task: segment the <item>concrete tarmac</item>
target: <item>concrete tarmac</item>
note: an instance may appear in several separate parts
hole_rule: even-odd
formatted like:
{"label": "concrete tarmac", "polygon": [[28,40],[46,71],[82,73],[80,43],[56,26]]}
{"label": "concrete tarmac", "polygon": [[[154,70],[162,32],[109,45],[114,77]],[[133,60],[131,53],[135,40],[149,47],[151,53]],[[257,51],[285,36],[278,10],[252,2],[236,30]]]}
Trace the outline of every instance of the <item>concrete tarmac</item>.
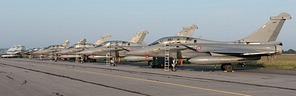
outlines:
{"label": "concrete tarmac", "polygon": [[52,62],[48,60],[35,60],[8,58],[0,58],[0,92],[1,96],[295,96],[296,92],[296,76],[295,71],[287,71],[287,75],[285,72],[277,72],[270,70],[271,72],[259,70],[240,70],[233,72],[229,72],[227,73],[213,69],[215,71],[202,71],[198,69],[197,71],[187,71],[186,67],[181,68],[176,72],[166,72],[162,69],[153,69],[146,67],[144,63],[130,63],[116,64],[119,65],[115,67],[107,66],[102,63],[86,63],[82,64],[71,62]]}

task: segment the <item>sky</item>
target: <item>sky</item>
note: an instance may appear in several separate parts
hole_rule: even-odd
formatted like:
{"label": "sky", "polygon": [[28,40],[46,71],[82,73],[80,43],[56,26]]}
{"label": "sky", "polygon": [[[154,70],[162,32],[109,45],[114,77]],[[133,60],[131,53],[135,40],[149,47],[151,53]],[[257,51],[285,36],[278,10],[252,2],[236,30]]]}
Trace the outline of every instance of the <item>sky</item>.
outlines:
{"label": "sky", "polygon": [[290,49],[296,49],[296,23],[293,17],[296,16],[296,0],[0,0],[0,48],[8,48],[14,45],[22,44],[29,48],[39,48],[46,47],[50,45],[57,45],[66,40],[70,40],[70,45],[72,45],[81,39],[86,38],[88,43],[92,43],[106,34],[112,35],[111,40],[128,40],[139,31],[144,29],[150,31],[145,40],[146,43],[150,43],[162,37],[169,36],[174,36],[177,32],[181,31],[184,26],[191,24],[196,24],[198,28],[193,36],[211,40],[222,41],[232,41],[241,39],[247,36],[269,21],[269,16],[275,16],[283,12],[289,13],[293,19],[286,21],[281,31],[277,41],[283,42],[285,50]]}

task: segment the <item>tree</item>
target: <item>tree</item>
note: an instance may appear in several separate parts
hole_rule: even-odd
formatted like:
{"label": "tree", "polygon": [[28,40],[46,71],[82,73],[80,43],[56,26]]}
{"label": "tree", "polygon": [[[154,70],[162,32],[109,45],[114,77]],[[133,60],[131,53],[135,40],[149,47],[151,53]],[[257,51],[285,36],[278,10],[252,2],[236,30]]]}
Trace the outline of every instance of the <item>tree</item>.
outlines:
{"label": "tree", "polygon": [[290,49],[286,51],[283,51],[283,53],[290,54],[296,54],[296,51],[292,49]]}

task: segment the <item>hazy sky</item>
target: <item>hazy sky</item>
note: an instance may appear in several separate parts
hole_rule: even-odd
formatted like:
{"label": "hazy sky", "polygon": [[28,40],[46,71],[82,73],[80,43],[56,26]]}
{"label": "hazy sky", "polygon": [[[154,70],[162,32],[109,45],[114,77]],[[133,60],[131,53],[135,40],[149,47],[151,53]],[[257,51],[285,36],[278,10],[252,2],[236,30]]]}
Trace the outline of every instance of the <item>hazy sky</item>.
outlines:
{"label": "hazy sky", "polygon": [[[68,39],[71,45],[75,43],[82,38],[86,38],[89,43],[95,41],[105,34],[112,34],[111,40],[128,40],[137,32],[143,29],[147,29],[150,33],[146,37],[145,41],[148,43],[165,36],[173,36],[185,26],[191,24],[196,24],[199,28],[194,35],[196,38],[202,36],[203,39],[217,40],[222,41],[231,41],[240,39],[252,33],[268,21],[270,16],[275,16],[283,12],[289,13],[292,17],[296,17],[296,0],[0,0],[0,48],[8,48],[16,44],[20,44],[25,45],[30,48],[39,47],[44,47],[55,44],[59,44]],[[286,21],[277,40],[284,43],[284,49],[296,49],[296,19]]]}

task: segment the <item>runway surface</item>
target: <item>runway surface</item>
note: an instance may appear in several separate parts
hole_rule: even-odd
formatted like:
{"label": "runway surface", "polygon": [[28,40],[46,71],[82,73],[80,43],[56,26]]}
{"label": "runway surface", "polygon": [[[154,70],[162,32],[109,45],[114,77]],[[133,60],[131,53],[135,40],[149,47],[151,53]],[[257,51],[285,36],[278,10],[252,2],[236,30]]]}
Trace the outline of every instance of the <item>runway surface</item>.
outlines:
{"label": "runway surface", "polygon": [[10,58],[0,58],[0,92],[1,96],[295,96],[296,92],[296,71],[272,72],[272,70],[263,71],[245,70],[239,70],[235,72],[226,73],[218,70],[210,70],[202,71],[198,68],[197,71],[187,71],[185,66],[176,72],[166,72],[161,69],[153,69],[146,67],[144,63],[129,63],[119,64],[115,67],[106,66],[102,63],[86,63],[82,64],[70,62],[53,62],[46,60],[42,61],[38,60],[20,59]]}

